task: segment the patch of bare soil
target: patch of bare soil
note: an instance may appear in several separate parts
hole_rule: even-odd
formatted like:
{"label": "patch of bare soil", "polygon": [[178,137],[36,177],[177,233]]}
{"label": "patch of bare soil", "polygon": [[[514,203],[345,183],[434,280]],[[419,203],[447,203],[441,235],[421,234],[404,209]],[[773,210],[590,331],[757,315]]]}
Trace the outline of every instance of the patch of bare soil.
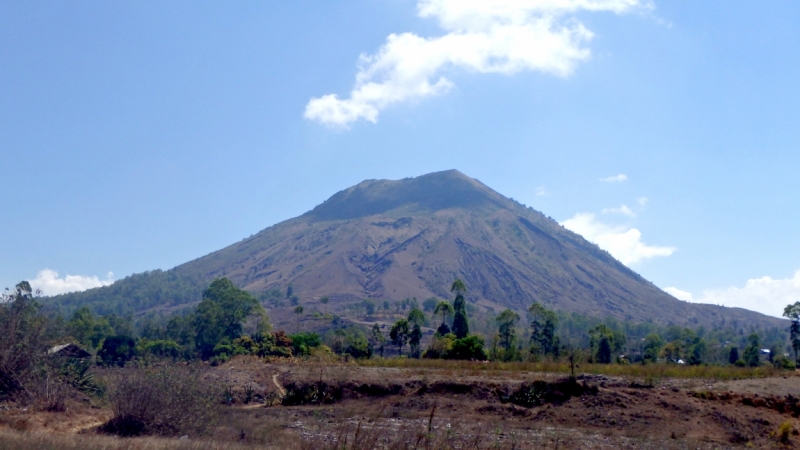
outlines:
{"label": "patch of bare soil", "polygon": [[[626,378],[583,375],[573,379],[557,375],[525,372],[364,367],[326,362],[267,363],[253,358],[234,358],[230,363],[208,369],[204,377],[227,386],[224,413],[201,439],[208,443],[241,447],[314,449],[423,448],[427,449],[542,448],[734,448],[748,445],[762,448],[800,446],[800,410],[795,393],[797,378],[775,378],[718,383],[670,380],[651,386]],[[72,404],[65,413],[52,413],[24,410],[13,405],[0,412],[0,428],[28,433],[50,431],[55,435],[92,435],[95,426],[109,418],[111,412],[99,402]],[[777,429],[789,423],[782,443]]]}
{"label": "patch of bare soil", "polygon": [[754,397],[746,395],[724,399],[697,393],[705,382],[672,380],[650,387],[624,377],[580,376],[573,381],[551,374],[430,369],[416,370],[320,364],[264,366],[287,391],[281,407],[268,408],[271,419],[299,433],[304,440],[311,442],[333,442],[349,428],[381,433],[389,442],[417,434],[430,422],[431,431],[446,432],[454,449],[480,435],[485,442],[504,443],[523,449],[532,442],[557,442],[553,436],[570,437],[569,447],[580,447],[625,446],[639,448],[692,447],[725,448],[743,445],[771,446],[776,444],[776,432],[783,423],[789,422],[794,430],[790,442],[800,442],[796,432],[800,427],[788,389],[797,378],[748,380],[752,387],[763,383],[775,391],[768,399],[749,401]]}
{"label": "patch of bare soil", "polygon": [[696,390],[705,390],[717,392],[722,392],[726,391],[743,394],[753,394],[777,396],[787,396],[800,397],[800,378],[791,375],[785,376],[768,378],[735,380],[712,383],[708,383],[703,386],[697,388]]}

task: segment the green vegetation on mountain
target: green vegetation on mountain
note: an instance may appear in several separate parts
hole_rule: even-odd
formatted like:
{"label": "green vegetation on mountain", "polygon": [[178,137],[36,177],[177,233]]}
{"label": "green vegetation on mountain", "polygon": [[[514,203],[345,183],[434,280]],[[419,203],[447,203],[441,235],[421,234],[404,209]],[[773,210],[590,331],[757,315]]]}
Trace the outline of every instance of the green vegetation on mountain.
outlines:
{"label": "green vegetation on mountain", "polygon": [[129,276],[110,285],[85,291],[54,296],[43,300],[44,305],[63,314],[69,314],[78,309],[87,307],[96,314],[126,316],[150,310],[169,310],[200,301],[203,290],[208,283],[204,278],[196,274],[187,274],[172,270],[168,271],[155,270]]}

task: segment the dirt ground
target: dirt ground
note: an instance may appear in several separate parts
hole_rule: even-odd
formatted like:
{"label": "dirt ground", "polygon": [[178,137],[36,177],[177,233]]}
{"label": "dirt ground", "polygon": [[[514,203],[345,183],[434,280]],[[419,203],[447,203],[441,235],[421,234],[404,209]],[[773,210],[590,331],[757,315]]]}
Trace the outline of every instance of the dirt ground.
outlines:
{"label": "dirt ground", "polygon": [[[345,448],[689,448],[800,448],[800,402],[800,377],[793,374],[783,377],[716,382],[705,380],[664,379],[650,387],[640,380],[580,374],[573,383],[562,375],[514,371],[495,371],[362,367],[350,364],[310,363],[266,363],[253,358],[238,358],[219,367],[209,368],[205,376],[227,387],[231,395],[218,422],[202,440],[228,445],[264,448],[334,448],[348,442]],[[66,412],[48,413],[13,405],[0,405],[0,429],[13,433],[42,433],[89,436],[112,414],[104,400],[77,397]],[[85,441],[76,448],[93,446]],[[778,430],[784,425],[783,441]]]}

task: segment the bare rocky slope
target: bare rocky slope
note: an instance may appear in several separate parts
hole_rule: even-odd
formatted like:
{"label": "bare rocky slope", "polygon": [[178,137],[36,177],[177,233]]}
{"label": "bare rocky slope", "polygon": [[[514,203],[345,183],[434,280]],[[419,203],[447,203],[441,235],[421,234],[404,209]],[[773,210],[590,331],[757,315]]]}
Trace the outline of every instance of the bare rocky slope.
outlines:
{"label": "bare rocky slope", "polygon": [[290,283],[303,301],[330,295],[332,303],[360,298],[399,300],[410,296],[421,300],[429,297],[450,298],[448,288],[454,279],[461,278],[469,288],[468,300],[487,308],[525,310],[534,300],[557,310],[664,324],[750,326],[762,327],[781,326],[783,321],[743,309],[691,304],[675,299],[591,243],[546,216],[501,195],[476,180],[452,170],[399,180],[368,180],[340,192],[302,216],[274,225],[243,241],[172,269],[175,274],[208,281],[224,275],[243,288],[257,293],[277,288],[285,290]]}

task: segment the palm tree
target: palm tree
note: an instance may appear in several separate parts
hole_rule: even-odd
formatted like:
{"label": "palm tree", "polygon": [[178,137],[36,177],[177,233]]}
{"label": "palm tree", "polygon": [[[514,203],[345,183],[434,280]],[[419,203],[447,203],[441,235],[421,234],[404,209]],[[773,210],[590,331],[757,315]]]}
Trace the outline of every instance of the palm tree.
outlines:
{"label": "palm tree", "polygon": [[451,292],[455,292],[458,294],[462,294],[466,293],[467,290],[465,285],[462,280],[458,279],[456,279],[453,283],[451,288]]}
{"label": "palm tree", "polygon": [[434,310],[435,315],[442,314],[442,324],[441,328],[447,327],[446,322],[446,317],[454,314],[454,308],[448,301],[444,300],[439,302],[436,306]]}

